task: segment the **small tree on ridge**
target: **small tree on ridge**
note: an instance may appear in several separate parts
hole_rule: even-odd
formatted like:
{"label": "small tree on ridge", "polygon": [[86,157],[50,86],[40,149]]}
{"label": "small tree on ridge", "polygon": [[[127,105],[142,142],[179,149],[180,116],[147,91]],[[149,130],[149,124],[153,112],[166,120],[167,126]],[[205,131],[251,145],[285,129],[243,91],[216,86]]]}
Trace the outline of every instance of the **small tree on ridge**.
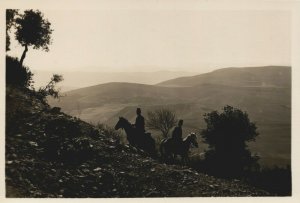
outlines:
{"label": "small tree on ridge", "polygon": [[54,74],[53,75],[49,83],[44,87],[39,88],[38,93],[38,94],[42,100],[46,100],[46,97],[49,96],[53,97],[54,99],[58,99],[63,95],[60,95],[60,89],[55,89],[56,84],[64,80],[62,75]]}
{"label": "small tree on ridge", "polygon": [[20,14],[18,18],[16,18],[15,22],[16,30],[15,37],[16,39],[24,48],[20,61],[20,65],[22,66],[24,60],[29,46],[33,46],[33,49],[41,49],[47,52],[49,49],[48,45],[51,44],[51,35],[53,30],[50,27],[51,23],[46,19],[44,19],[44,17],[42,13],[38,10],[34,11],[35,10],[26,10],[25,9],[24,14]]}

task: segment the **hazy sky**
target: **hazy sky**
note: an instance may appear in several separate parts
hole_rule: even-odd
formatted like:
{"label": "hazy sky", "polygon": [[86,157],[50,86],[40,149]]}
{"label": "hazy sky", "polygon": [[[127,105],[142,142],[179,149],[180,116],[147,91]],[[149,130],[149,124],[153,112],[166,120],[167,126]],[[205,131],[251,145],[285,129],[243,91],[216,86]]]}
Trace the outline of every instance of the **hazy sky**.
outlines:
{"label": "hazy sky", "polygon": [[[232,66],[291,65],[291,17],[290,12],[277,10],[263,10],[259,11],[243,10],[232,11],[220,10],[121,10],[78,11],[62,10],[41,10],[52,24],[54,31],[52,36],[53,42],[48,53],[30,48],[24,61],[33,70],[55,70],[59,69],[65,71],[79,70],[86,71],[150,71],[165,70],[206,72],[213,69]],[[16,42],[11,45],[12,51],[8,54],[20,57],[23,50]]]}

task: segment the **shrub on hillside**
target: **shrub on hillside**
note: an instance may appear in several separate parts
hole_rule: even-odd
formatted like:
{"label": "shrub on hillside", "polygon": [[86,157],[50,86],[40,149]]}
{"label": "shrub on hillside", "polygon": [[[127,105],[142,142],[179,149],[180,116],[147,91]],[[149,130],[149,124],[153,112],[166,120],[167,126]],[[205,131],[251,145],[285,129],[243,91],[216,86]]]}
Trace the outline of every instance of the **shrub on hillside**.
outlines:
{"label": "shrub on hillside", "polygon": [[20,64],[17,58],[6,56],[6,84],[9,85],[13,85],[15,86],[28,88],[32,86],[33,82],[33,74],[29,69],[28,67],[22,66]]}
{"label": "shrub on hillside", "polygon": [[50,96],[56,99],[60,98],[62,95],[60,93],[60,89],[56,89],[56,84],[64,80],[62,75],[54,74],[53,75],[51,78],[49,83],[44,87],[39,88],[39,91],[38,89],[37,94],[38,98],[44,101],[46,100],[47,96]]}
{"label": "shrub on hillside", "polygon": [[254,141],[258,134],[255,124],[250,121],[247,113],[230,106],[225,106],[222,113],[215,111],[204,115],[204,119],[207,125],[207,127],[201,133],[204,140],[209,146],[209,148],[206,152],[205,159],[207,170],[214,174],[229,177],[236,177],[241,176],[245,169],[248,169],[256,166],[258,158],[258,156],[252,156],[246,143],[248,141]]}

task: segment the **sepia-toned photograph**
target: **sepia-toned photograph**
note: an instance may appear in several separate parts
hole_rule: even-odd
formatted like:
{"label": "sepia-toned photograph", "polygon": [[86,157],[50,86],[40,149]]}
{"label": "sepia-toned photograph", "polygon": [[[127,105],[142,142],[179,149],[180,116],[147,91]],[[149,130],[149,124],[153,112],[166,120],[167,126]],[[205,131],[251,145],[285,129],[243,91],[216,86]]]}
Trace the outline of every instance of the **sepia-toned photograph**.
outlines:
{"label": "sepia-toned photograph", "polygon": [[183,6],[176,6],[169,1],[149,1],[153,3],[144,5],[126,3],[88,9],[62,7],[55,9],[35,6],[23,8],[16,6],[3,9],[5,26],[5,51],[2,57],[5,62],[5,145],[5,198],[106,198],[205,197],[292,197],[292,121],[292,22],[293,12],[288,9],[256,9],[252,7],[240,9],[202,9],[200,4],[187,4]]}

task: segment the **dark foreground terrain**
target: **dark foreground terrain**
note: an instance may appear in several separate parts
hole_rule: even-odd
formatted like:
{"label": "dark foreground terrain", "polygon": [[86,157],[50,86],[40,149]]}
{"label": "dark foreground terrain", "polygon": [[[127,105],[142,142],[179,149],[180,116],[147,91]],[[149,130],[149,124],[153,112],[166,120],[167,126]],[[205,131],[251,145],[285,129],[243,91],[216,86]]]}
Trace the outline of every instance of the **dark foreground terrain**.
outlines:
{"label": "dark foreground terrain", "polygon": [[167,165],[149,157],[134,148],[119,144],[117,137],[109,136],[102,131],[87,123],[67,115],[54,108],[50,108],[47,104],[43,104],[26,90],[22,91],[8,86],[6,92],[6,197],[13,197],[180,197],[225,196],[270,196],[268,192],[249,186],[237,180],[228,180],[220,179],[197,172],[187,167],[175,165]]}

